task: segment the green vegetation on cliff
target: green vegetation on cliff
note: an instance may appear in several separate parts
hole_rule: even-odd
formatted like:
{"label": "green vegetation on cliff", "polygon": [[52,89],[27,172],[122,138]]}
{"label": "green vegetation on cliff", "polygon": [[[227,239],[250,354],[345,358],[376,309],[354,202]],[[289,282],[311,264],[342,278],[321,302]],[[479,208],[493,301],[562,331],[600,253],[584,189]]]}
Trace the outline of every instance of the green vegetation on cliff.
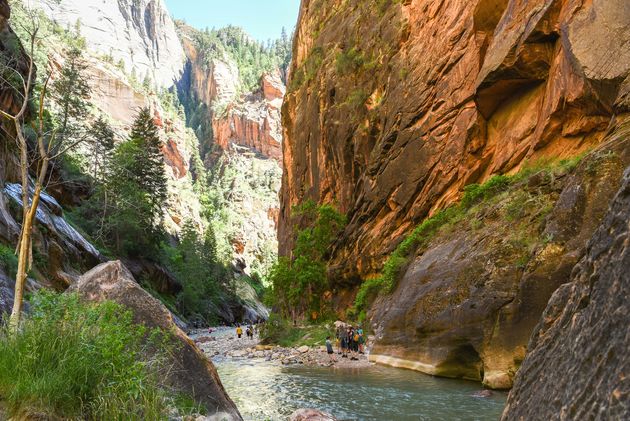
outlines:
{"label": "green vegetation on cliff", "polygon": [[[542,177],[555,177],[559,173],[566,173],[572,171],[583,157],[579,156],[574,158],[555,162],[540,163],[526,167],[514,175],[495,175],[483,184],[471,184],[465,187],[463,196],[458,204],[439,211],[427,218],[400,242],[384,263],[380,276],[366,280],[361,286],[356,296],[351,314],[362,320],[366,318],[366,312],[371,301],[379,294],[388,294],[394,291],[399,280],[416,252],[428,244],[441,229],[459,224],[465,219],[473,225],[483,223],[475,217],[480,208],[491,206],[493,198],[499,197],[504,193],[510,196],[503,212],[507,221],[513,221],[521,216],[527,202],[532,202],[533,198],[524,190],[529,178],[535,175]],[[530,247],[534,241],[527,238],[515,238],[517,249]],[[549,204],[539,204],[543,206],[542,215],[545,216],[551,209]],[[522,259],[527,258],[523,254]]]}
{"label": "green vegetation on cliff", "polygon": [[346,218],[331,205],[327,204],[319,206],[309,200],[293,209],[294,216],[304,228],[300,229],[296,234],[296,244],[291,257],[281,257],[275,265],[270,270],[269,279],[272,284],[271,305],[280,316],[293,320],[310,312],[309,316],[313,319],[317,319],[328,310],[322,297],[329,287],[326,272],[326,255],[333,242],[346,223]]}
{"label": "green vegetation on cliff", "polygon": [[169,346],[159,331],[151,332],[133,323],[131,313],[114,303],[90,304],[81,303],[77,294],[56,295],[48,292],[40,292],[31,299],[32,312],[16,335],[3,330],[0,334],[0,394],[11,416],[17,416],[29,413],[40,413],[66,419],[125,420],[168,419],[167,408],[175,406],[178,399],[160,386],[160,370],[165,370],[163,354],[159,353],[147,360],[148,348],[168,350]]}
{"label": "green vegetation on cliff", "polygon": [[195,30],[191,31],[196,46],[207,66],[210,66],[214,59],[233,61],[237,66],[239,73],[241,92],[249,92],[255,89],[262,74],[279,68],[285,74],[291,59],[291,39],[283,28],[281,38],[273,41],[269,40],[267,45],[252,39],[242,28],[234,26],[229,26],[219,29],[206,29],[202,31]]}

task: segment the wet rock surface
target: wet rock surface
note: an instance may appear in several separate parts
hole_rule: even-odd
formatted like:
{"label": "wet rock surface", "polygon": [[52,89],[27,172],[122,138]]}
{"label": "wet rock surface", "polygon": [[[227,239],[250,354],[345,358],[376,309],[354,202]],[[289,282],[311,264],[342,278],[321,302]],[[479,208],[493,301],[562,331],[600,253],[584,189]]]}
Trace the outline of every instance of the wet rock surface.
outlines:
{"label": "wet rock surface", "polygon": [[585,255],[573,271],[570,282],[563,285],[554,293],[529,343],[529,352],[518,374],[503,417],[503,421],[538,419],[563,420],[601,420],[624,419],[629,415],[630,384],[628,377],[630,370],[628,351],[630,347],[630,309],[628,302],[630,291],[630,171],[630,167],[625,172],[623,183],[602,223],[590,241]]}
{"label": "wet rock surface", "polygon": [[292,421],[336,421],[336,419],[331,415],[321,411],[313,409],[299,409],[291,414],[289,420]]}

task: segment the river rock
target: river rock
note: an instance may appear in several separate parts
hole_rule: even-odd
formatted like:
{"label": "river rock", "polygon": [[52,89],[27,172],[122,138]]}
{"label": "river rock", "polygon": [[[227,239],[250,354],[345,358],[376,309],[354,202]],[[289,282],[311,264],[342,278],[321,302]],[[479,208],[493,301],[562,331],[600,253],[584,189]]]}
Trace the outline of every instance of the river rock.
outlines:
{"label": "river rock", "polygon": [[310,349],[309,346],[308,346],[305,345],[298,348],[297,347],[297,351],[301,354],[304,354],[309,352]]}
{"label": "river rock", "polygon": [[299,409],[292,413],[289,418],[290,421],[336,421],[336,418],[329,414],[315,409]]}
{"label": "river rock", "polygon": [[248,351],[246,350],[238,350],[230,353],[229,355],[236,358],[240,358],[244,357],[248,355]]}
{"label": "river rock", "polygon": [[121,262],[115,261],[97,266],[79,278],[78,282],[68,290],[78,292],[83,299],[96,302],[111,300],[129,308],[133,313],[135,322],[151,328],[159,328],[166,332],[171,332],[176,345],[176,352],[172,353],[171,361],[172,367],[165,379],[166,385],[190,395],[197,401],[205,405],[211,413],[219,412],[227,414],[235,420],[240,420],[241,417],[236,407],[225,391],[214,366],[198,349],[187,335],[175,325],[171,314],[164,305],[141,288]]}
{"label": "river rock", "polygon": [[630,308],[628,301],[630,292],[630,166],[626,171],[623,183],[604,220],[589,242],[585,255],[573,271],[571,282],[563,285],[553,295],[528,345],[529,351],[517,376],[503,415],[502,421],[523,420],[628,420],[630,396],[630,359],[627,354],[630,349]]}

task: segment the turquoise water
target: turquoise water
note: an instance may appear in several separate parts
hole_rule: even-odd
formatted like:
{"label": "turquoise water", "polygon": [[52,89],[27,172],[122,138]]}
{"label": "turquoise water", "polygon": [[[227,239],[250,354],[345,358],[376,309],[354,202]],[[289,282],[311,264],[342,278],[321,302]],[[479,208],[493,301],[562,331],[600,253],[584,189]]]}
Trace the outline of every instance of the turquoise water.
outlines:
{"label": "turquoise water", "polygon": [[315,408],[332,414],[340,420],[370,420],[387,421],[392,420],[441,421],[460,420],[464,421],[483,420],[498,420],[505,405],[506,393],[494,392],[490,398],[472,397],[473,393],[480,391],[480,385],[473,382],[436,378],[411,371],[379,366],[357,370],[348,370],[298,366],[286,367],[274,362],[267,362],[260,360],[220,360],[215,362],[223,384],[246,420],[285,420],[295,410],[301,408]]}

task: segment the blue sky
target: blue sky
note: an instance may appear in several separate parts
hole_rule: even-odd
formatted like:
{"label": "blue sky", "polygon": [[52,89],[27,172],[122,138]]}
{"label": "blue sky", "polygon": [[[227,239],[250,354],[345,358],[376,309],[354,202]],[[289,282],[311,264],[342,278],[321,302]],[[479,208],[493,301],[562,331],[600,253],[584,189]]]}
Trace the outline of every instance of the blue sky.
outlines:
{"label": "blue sky", "polygon": [[199,29],[210,28],[219,28],[230,24],[243,27],[252,37],[262,41],[269,39],[275,39],[279,37],[283,26],[287,28],[289,34],[293,29],[297,20],[299,10],[300,0],[165,0],[168,8],[172,15],[178,19],[183,19],[190,25]]}

